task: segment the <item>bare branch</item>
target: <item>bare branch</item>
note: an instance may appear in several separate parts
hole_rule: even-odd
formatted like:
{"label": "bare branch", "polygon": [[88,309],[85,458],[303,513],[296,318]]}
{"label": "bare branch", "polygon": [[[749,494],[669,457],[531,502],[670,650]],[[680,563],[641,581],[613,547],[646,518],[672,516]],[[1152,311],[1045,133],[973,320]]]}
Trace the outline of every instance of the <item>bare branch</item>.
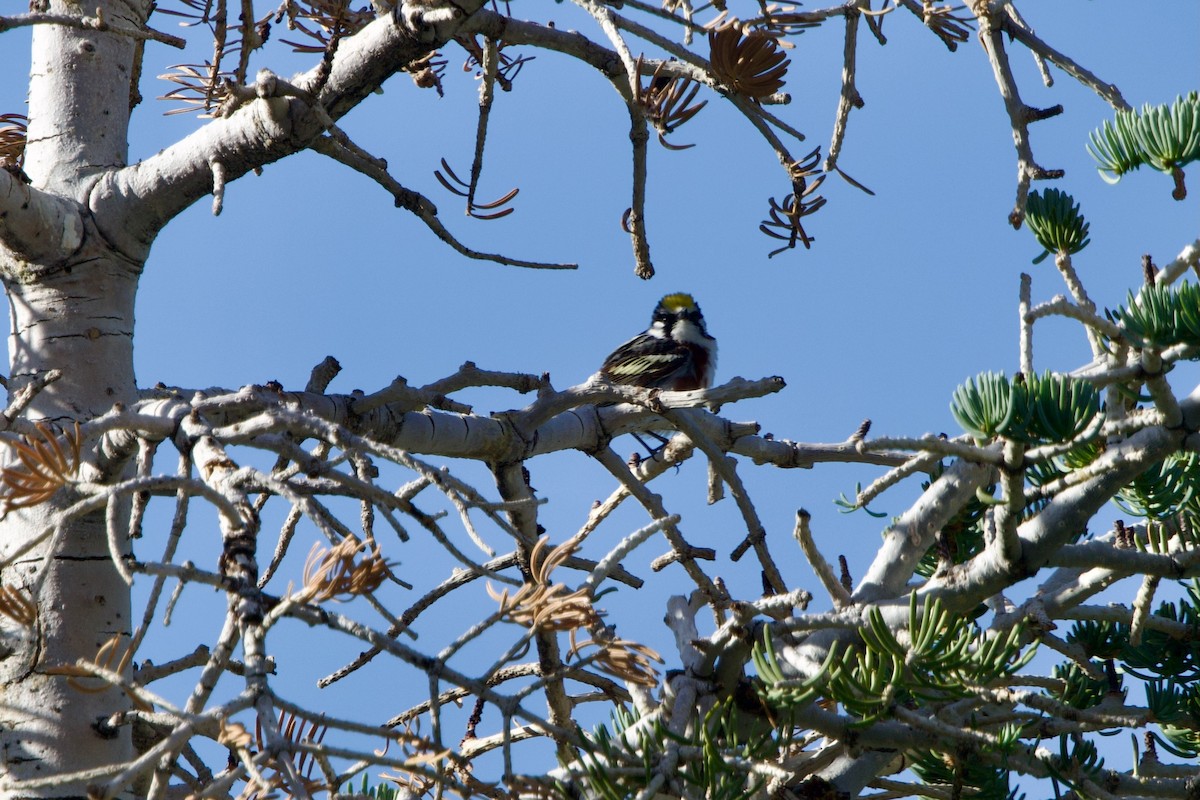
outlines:
{"label": "bare branch", "polygon": [[1026,202],[1031,180],[1044,180],[1062,177],[1063,170],[1048,170],[1038,165],[1034,159],[1029,134],[1029,124],[1055,116],[1063,111],[1061,104],[1043,110],[1027,106],[1021,99],[1009,62],[1003,39],[1006,17],[1001,17],[986,0],[972,0],[972,7],[980,23],[980,41],[992,66],[1002,99],[1009,116],[1018,157],[1017,194],[1015,205],[1008,218],[1013,227],[1019,227],[1024,219]]}
{"label": "bare branch", "polygon": [[148,28],[144,29],[128,28],[121,26],[113,26],[100,17],[82,17],[44,12],[33,12],[24,14],[0,16],[0,33],[16,28],[34,25],[55,25],[75,28],[81,30],[91,30],[112,33],[142,41],[149,40],[159,42],[180,49],[186,47],[186,40],[179,37],[164,33]]}
{"label": "bare branch", "polygon": [[[340,118],[394,74],[437,48],[446,38],[428,42],[416,40],[401,26],[385,15],[341,43],[330,67],[318,65],[292,82],[300,91],[321,85],[313,104],[299,97],[278,94],[273,88],[278,81],[259,81],[252,93],[259,98],[240,107],[226,118],[214,120],[176,144],[139,163],[103,175],[104,188],[93,193],[97,200],[96,215],[108,222],[105,230],[127,253],[144,253],[156,232],[179,212],[212,191],[210,162],[218,158],[225,166],[229,183],[251,171],[307,147],[328,130],[328,122]],[[468,14],[482,4],[482,0],[469,0],[464,10]],[[447,39],[455,29],[449,28],[442,33]]]}
{"label": "bare branch", "polygon": [[78,249],[84,239],[84,223],[81,210],[77,204],[41,191],[31,186],[6,169],[0,169],[0,242],[9,250],[33,263],[56,263],[64,260]]}
{"label": "bare branch", "polygon": [[437,214],[437,207],[424,196],[403,186],[389,175],[385,163],[330,137],[323,136],[315,139],[309,146],[314,150],[328,156],[370,177],[391,194],[397,207],[403,208],[418,217],[440,239],[462,255],[472,259],[490,261],[504,265],[537,269],[577,269],[577,264],[529,261],[498,254],[476,251],[462,244],[445,228]]}

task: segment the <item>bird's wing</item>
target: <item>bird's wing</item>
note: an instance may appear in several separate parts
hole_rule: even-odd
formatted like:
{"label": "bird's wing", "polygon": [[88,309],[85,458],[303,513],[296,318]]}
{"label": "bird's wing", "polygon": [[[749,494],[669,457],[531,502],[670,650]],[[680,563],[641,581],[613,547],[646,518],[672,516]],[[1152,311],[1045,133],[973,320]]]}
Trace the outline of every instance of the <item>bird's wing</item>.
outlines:
{"label": "bird's wing", "polygon": [[614,383],[653,387],[687,366],[692,357],[690,351],[672,340],[643,334],[618,347],[605,361],[599,372]]}

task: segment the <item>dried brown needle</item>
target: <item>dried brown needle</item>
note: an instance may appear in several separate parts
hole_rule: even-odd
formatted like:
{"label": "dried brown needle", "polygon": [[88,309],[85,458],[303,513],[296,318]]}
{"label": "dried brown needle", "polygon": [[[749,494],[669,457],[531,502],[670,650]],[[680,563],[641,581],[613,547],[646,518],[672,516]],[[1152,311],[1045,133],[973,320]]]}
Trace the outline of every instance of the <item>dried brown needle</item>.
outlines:
{"label": "dried brown needle", "polygon": [[24,442],[4,442],[15,451],[21,466],[2,469],[0,473],[0,501],[3,505],[3,514],[11,509],[35,506],[47,500],[76,476],[79,465],[82,441],[78,422],[72,431],[64,435],[66,449],[61,445],[52,428],[46,423],[36,423],[37,435],[24,436]]}
{"label": "dried brown needle", "polygon": [[169,68],[174,71],[158,75],[159,79],[177,84],[178,88],[173,89],[156,99],[182,103],[181,107],[170,109],[164,112],[164,116],[198,112],[200,118],[211,118],[216,116],[221,105],[228,95],[228,81],[233,79],[233,72],[213,72],[210,64],[184,64],[174,65]]}
{"label": "dried brown needle", "polygon": [[568,593],[563,583],[550,584],[550,576],[554,569],[575,552],[578,543],[569,541],[558,547],[550,547],[548,537],[541,537],[530,555],[531,580],[510,597],[507,589],[498,593],[488,583],[487,590],[490,596],[500,604],[501,610],[511,621],[540,632],[571,632],[598,622],[601,616],[592,605],[589,593],[585,588]]}
{"label": "dried brown needle", "polygon": [[28,590],[6,585],[0,585],[0,614],[7,617],[23,627],[31,628],[37,617],[37,606]]}
{"label": "dried brown needle", "polygon": [[658,675],[651,665],[651,661],[665,663],[662,657],[654,650],[639,643],[615,637],[607,638],[602,637],[587,640],[577,645],[573,643],[567,654],[568,659],[578,655],[583,648],[589,646],[599,648],[596,654],[592,656],[594,662],[600,669],[609,674],[635,684],[653,687],[658,685]]}
{"label": "dried brown needle", "polygon": [[[661,145],[669,149],[678,150],[690,148],[693,144],[677,145],[668,142],[664,137],[687,122],[707,104],[707,100],[692,104],[700,88],[700,84],[685,77],[663,75],[663,64],[658,64],[647,86],[642,86],[639,79],[637,102],[644,107],[647,117],[655,127]],[[642,60],[639,55],[637,66],[640,75]]]}
{"label": "dried brown needle", "polygon": [[15,113],[0,114],[0,167],[10,171],[19,171],[23,167],[28,118],[24,115]]}
{"label": "dried brown needle", "polygon": [[786,82],[782,79],[790,66],[790,62],[774,37],[761,31],[753,30],[744,35],[738,25],[731,24],[709,32],[710,58],[714,73],[732,90],[755,99],[762,99],[777,92]]}
{"label": "dried brown needle", "polygon": [[806,249],[811,247],[812,238],[805,230],[802,222],[803,218],[816,212],[825,204],[826,198],[813,195],[823,182],[825,177],[817,166],[820,156],[818,147],[804,158],[789,165],[789,174],[792,180],[793,191],[781,200],[769,198],[768,218],[760,223],[760,231],[770,237],[785,241],[786,245],[771,252],[771,257],[802,244]]}
{"label": "dried brown needle", "polygon": [[366,545],[354,537],[348,537],[329,549],[322,548],[319,544],[314,545],[308,556],[304,569],[304,587],[300,594],[304,602],[323,602],[330,599],[341,601],[374,591],[390,576],[393,563],[384,560],[377,544],[359,561],[355,561],[357,556],[366,551]]}
{"label": "dried brown needle", "polygon": [[[511,598],[506,590],[497,593],[489,584],[487,589],[492,598],[500,603],[501,610],[510,620],[539,632],[568,632],[570,643],[568,658],[576,656],[584,647],[594,647],[598,650],[590,656],[592,663],[604,672],[637,684],[652,686],[657,685],[657,675],[649,662],[663,660],[655,651],[638,643],[618,638],[601,621],[602,613],[593,606],[589,592],[585,588],[568,593],[563,583],[551,584],[551,572],[576,551],[579,542],[571,540],[556,548],[549,548],[547,536],[539,540],[530,556],[531,579]],[[580,643],[576,642],[577,631],[585,628],[594,631],[594,637]]]}

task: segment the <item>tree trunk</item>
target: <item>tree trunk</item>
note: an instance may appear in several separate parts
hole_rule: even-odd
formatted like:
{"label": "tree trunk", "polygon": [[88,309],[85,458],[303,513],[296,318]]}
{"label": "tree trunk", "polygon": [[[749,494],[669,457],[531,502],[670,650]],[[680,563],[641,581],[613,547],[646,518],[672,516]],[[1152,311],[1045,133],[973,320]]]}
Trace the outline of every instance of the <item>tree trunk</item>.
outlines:
{"label": "tree trunk", "polygon": [[[62,376],[39,393],[23,416],[63,426],[94,417],[137,398],[132,356],[134,302],[138,280],[156,234],[173,216],[212,191],[217,170],[229,180],[304,148],[391,75],[446,41],[483,0],[465,0],[427,25],[420,5],[402,19],[386,14],[342,43],[332,61],[293,79],[303,89],[274,92],[270,74],[255,88],[262,96],[130,168],[127,150],[130,111],[141,52],[133,36],[44,23],[35,27],[24,182],[15,171],[0,170],[0,271],[11,305],[9,401],[54,369]],[[127,517],[118,518],[110,546],[104,510],[67,524],[45,540],[37,539],[72,500],[69,489],[58,492],[54,501],[11,511],[0,520],[0,564],[12,560],[0,573],[5,586],[30,591],[39,608],[35,626],[9,634],[10,621],[0,616],[0,800],[16,797],[77,797],[101,775],[39,785],[28,781],[64,770],[79,772],[128,760],[133,754],[127,725],[110,729],[105,722],[130,705],[120,691],[83,692],[95,679],[69,681],[55,669],[96,658],[119,672],[130,635],[130,594],[111,558],[113,548],[127,554]],[[81,13],[115,30],[145,30],[150,0],[99,0]],[[111,481],[122,465],[84,463],[80,479]],[[79,19],[81,9],[63,0],[39,0],[37,10]],[[0,461],[15,464],[12,448],[0,448]],[[18,792],[2,788],[10,781],[24,781]]]}
{"label": "tree trunk", "polygon": [[[26,169],[30,185],[8,182],[7,191],[28,193],[28,217],[9,219],[5,248],[0,248],[0,266],[11,307],[9,399],[32,381],[56,368],[63,376],[36,396],[25,415],[67,428],[72,421],[93,417],[137,397],[132,358],[133,309],[142,256],[118,253],[90,211],[90,195],[100,172],[125,165],[135,41],[126,36],[41,24],[34,31]],[[0,659],[0,781],[22,780],[118,763],[133,756],[128,725],[109,730],[107,720],[130,704],[119,690],[89,691],[97,681],[50,673],[80,660],[93,661],[104,648],[101,664],[129,671],[121,662],[130,634],[130,592],[114,565],[106,534],[105,512],[101,510],[64,525],[0,572],[4,585],[36,590],[37,618],[32,627],[8,635]],[[8,511],[0,524],[0,545],[5,556],[19,550],[53,527],[54,514],[71,502],[69,490],[58,493],[61,500]],[[137,28],[145,21],[145,3],[98,2],[104,21],[114,27]],[[22,788],[21,796],[65,797],[86,795],[87,779],[64,784]],[[78,15],[78,9],[53,1],[47,12]],[[3,448],[3,459],[11,467],[13,451]],[[121,534],[117,547],[127,549]]]}

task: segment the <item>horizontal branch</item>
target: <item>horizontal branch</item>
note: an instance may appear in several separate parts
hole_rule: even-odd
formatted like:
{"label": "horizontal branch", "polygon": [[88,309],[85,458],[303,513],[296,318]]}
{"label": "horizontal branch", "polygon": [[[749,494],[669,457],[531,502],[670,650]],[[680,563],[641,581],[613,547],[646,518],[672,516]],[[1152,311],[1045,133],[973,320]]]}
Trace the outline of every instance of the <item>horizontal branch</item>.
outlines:
{"label": "horizontal branch", "polygon": [[186,46],[186,41],[182,38],[148,28],[142,29],[111,25],[99,17],[80,17],[70,15],[38,12],[6,16],[0,16],[0,34],[14,28],[43,24],[113,33],[137,40],[153,40],[181,50]]}
{"label": "horizontal branch", "polygon": [[1136,574],[1151,575],[1179,580],[1200,576],[1200,549],[1182,553],[1161,554],[1134,549],[1119,548],[1111,542],[1091,541],[1077,544],[1064,545],[1046,562],[1050,566],[1081,568],[1103,568],[1130,575]]}
{"label": "horizontal branch", "polygon": [[[652,397],[665,407],[718,406],[779,391],[785,386],[776,378],[753,381],[737,379],[711,389],[693,392],[655,392],[601,383],[587,383],[549,394],[522,410],[487,416],[451,413],[411,404],[413,398],[431,399],[424,389],[413,389],[364,405],[360,396],[281,391],[252,385],[235,392],[159,388],[143,392],[144,399],[131,409],[110,413],[84,425],[85,438],[103,437],[107,457],[119,460],[121,451],[129,455],[137,440],[126,433],[132,430],[155,442],[169,437],[182,418],[196,411],[217,426],[237,425],[237,440],[243,443],[289,431],[305,436],[334,436],[332,431],[317,429],[322,425],[346,426],[363,439],[359,445],[368,449],[380,444],[419,454],[497,460],[519,460],[550,452],[576,449],[592,454],[616,436],[671,426],[650,408],[630,403]],[[814,464],[830,462],[899,466],[909,458],[906,454],[891,452],[861,452],[853,439],[835,443],[805,443],[759,435],[755,423],[734,423],[717,414],[699,409],[692,422],[728,453],[784,468],[811,468]]]}
{"label": "horizontal branch", "polygon": [[[435,50],[455,33],[458,23],[441,25],[433,37],[414,35],[398,15],[383,15],[354,35],[342,40],[329,66],[321,63],[291,81],[301,94],[279,91],[280,82],[268,73],[261,73],[252,90],[256,98],[215,119],[182,140],[139,163],[104,174],[91,197],[104,233],[129,256],[143,261],[157,232],[177,214],[214,190],[214,164],[219,164],[223,182],[231,182],[251,171],[307,148],[328,129],[330,120],[338,120],[405,66]],[[482,0],[468,0],[457,5],[465,15],[482,6]],[[309,87],[321,87],[314,97],[304,97]]]}
{"label": "horizontal branch", "polygon": [[80,208],[76,203],[38,190],[23,181],[8,170],[0,169],[0,245],[26,261],[37,263],[53,263],[63,260],[77,249],[83,241],[84,228]]}

